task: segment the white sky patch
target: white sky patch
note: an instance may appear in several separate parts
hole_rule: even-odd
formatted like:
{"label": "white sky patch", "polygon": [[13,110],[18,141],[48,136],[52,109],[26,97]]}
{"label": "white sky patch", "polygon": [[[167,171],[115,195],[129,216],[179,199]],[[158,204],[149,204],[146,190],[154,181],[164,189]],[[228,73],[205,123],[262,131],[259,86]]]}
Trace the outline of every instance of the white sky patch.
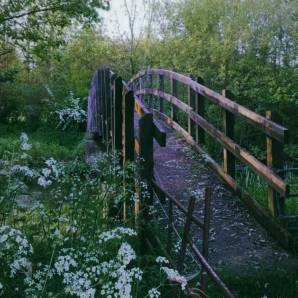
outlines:
{"label": "white sky patch", "polygon": [[[129,23],[129,17],[125,9],[124,0],[110,0],[110,11],[100,11],[100,14],[103,18],[104,29],[104,33],[110,37],[114,37],[115,38],[120,35],[125,35],[129,36],[130,32]],[[133,12],[133,4],[136,5],[136,17],[134,27],[134,34],[137,38],[140,34],[144,25],[145,11],[144,6],[142,0],[126,0],[128,8],[131,15]]]}

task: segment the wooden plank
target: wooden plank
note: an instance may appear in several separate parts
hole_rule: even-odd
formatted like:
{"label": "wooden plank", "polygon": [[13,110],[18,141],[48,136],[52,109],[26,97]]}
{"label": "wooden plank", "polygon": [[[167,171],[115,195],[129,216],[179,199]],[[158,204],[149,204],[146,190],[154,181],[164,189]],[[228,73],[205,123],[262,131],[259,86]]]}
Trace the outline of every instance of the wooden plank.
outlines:
{"label": "wooden plank", "polygon": [[[113,135],[113,139],[114,149],[117,151],[122,151],[122,124],[123,120],[122,109],[122,92],[123,86],[122,81],[122,77],[117,77],[114,81],[114,116]],[[122,153],[121,156],[122,158]]]}
{"label": "wooden plank", "polygon": [[[123,165],[124,169],[127,162],[130,161],[134,161],[134,98],[133,91],[131,90],[124,93],[124,100],[123,123],[124,129],[123,138],[124,142],[123,149]],[[129,190],[129,188],[132,188],[133,183],[132,179],[127,179],[125,174],[123,180],[123,185],[125,196],[125,200],[123,206],[123,219],[126,220],[128,215],[128,210],[131,204],[130,198],[132,189]],[[133,173],[127,173],[132,177]]]}
{"label": "wooden plank", "polygon": [[[105,109],[106,118],[105,125],[106,133],[105,131],[106,139],[107,141],[110,139],[111,135],[112,119],[111,114],[112,116],[111,107],[111,101],[110,82],[110,72],[109,68],[105,68],[104,71],[104,78],[105,98]],[[108,141],[107,144],[106,143],[107,149],[108,152],[109,150],[110,143]]]}
{"label": "wooden plank", "polygon": [[[138,98],[139,97],[135,97],[134,109],[138,114],[140,117],[144,115],[145,114],[149,114],[150,112],[146,107]],[[133,94],[138,95],[138,91]]]}
{"label": "wooden plank", "polygon": [[[196,94],[197,94],[194,90],[189,87],[188,88],[188,106],[195,110],[196,106]],[[198,126],[189,116],[188,118],[188,132],[190,136],[192,136],[196,141],[196,126]],[[189,77],[193,80],[195,79],[194,76],[190,75]]]}
{"label": "wooden plank", "polygon": [[139,142],[137,138],[135,138],[134,147],[134,149],[138,156],[140,153],[140,147]]}
{"label": "wooden plank", "polygon": [[[224,135],[234,141],[234,114],[224,109],[223,110],[223,131]],[[223,153],[224,169],[234,180],[235,178],[235,156],[229,151],[225,148],[223,148]],[[223,90],[222,92],[223,96],[232,100],[235,99],[232,97],[234,97],[231,91],[227,90]]]}
{"label": "wooden plank", "polygon": [[251,155],[244,149],[240,146],[227,137],[204,119],[195,113],[196,112],[191,111],[190,116],[197,123],[203,128],[215,139],[223,146],[227,149],[236,157],[242,162],[256,172],[259,176],[276,190],[284,196],[287,197],[289,196],[289,185],[282,179],[277,175],[270,169],[264,165]]}
{"label": "wooden plank", "polygon": [[[166,133],[162,127],[160,126],[156,120],[153,121],[154,127],[154,137],[158,143],[161,147],[165,147],[166,145]],[[139,91],[135,91],[137,92],[134,92],[135,105],[135,109],[137,113],[141,116],[145,113],[150,113],[143,103],[140,101],[136,93]],[[127,84],[123,81],[123,88],[126,90],[130,90],[130,89]]]}
{"label": "wooden plank", "polygon": [[[158,78],[158,90],[162,92],[164,92],[164,77],[163,75],[159,75]],[[164,101],[163,97],[159,97],[159,112],[164,113]]]}
{"label": "wooden plank", "polygon": [[[153,89],[153,75],[148,75],[148,89]],[[151,94],[149,94],[149,98],[148,105],[149,109],[153,109],[154,107],[153,99],[153,95]]]}
{"label": "wooden plank", "polygon": [[[202,95],[198,93],[196,93],[196,105],[194,111],[203,118],[205,118],[205,97]],[[204,145],[205,143],[205,130],[198,125],[196,125],[196,139],[195,139],[198,144]],[[204,85],[204,80],[200,77],[196,78],[195,77],[195,82],[196,82],[201,85]]]}
{"label": "wooden plank", "polygon": [[[283,169],[284,165],[284,159],[283,144],[274,139],[268,136],[266,140],[267,146],[267,166],[275,170],[279,169]],[[269,185],[268,188],[268,207],[271,213],[275,217],[284,214],[284,198],[280,198],[278,202],[276,200],[276,190]],[[277,114],[267,110],[266,114],[266,118],[270,119],[275,122],[280,123],[281,119]],[[281,173],[279,175],[282,179],[285,176]]]}
{"label": "wooden plank", "polygon": [[[142,78],[141,76],[139,80],[140,82],[140,89],[144,89],[145,87],[145,78],[143,75]],[[140,97],[141,102],[145,104],[145,94],[142,94]]]}
{"label": "wooden plank", "polygon": [[164,147],[166,147],[166,132],[158,122],[156,119],[153,119],[153,136],[159,145],[159,146]]}
{"label": "wooden plank", "polygon": [[165,202],[166,197],[164,193],[157,187],[155,186],[156,185],[151,183],[151,185],[160,202],[160,203],[164,205],[166,201]]}
{"label": "wooden plank", "polygon": [[96,96],[97,106],[96,104],[97,109],[95,117],[96,117],[97,127],[98,130],[97,131],[100,136],[103,136],[103,128],[102,113],[103,109],[102,94],[103,91],[102,86],[102,80],[103,82],[102,76],[102,72],[101,68],[98,68],[97,71],[97,81]]}
{"label": "wooden plank", "polygon": [[[211,205],[211,188],[207,187],[205,191],[205,196],[204,217],[204,223],[203,238],[202,256],[208,261],[209,255],[209,243],[210,225]],[[207,293],[207,277],[204,269],[202,269],[201,276],[201,289],[206,295]]]}
{"label": "wooden plank", "polygon": [[[171,79],[171,96],[172,94],[173,98],[177,98],[178,96],[178,81],[172,78]],[[178,110],[175,104],[172,101],[171,110],[171,118],[174,120],[172,121],[178,122]],[[143,89],[142,87],[141,89]]]}
{"label": "wooden plank", "polygon": [[124,96],[124,115],[123,119],[124,127],[124,151],[123,153],[124,163],[127,161],[133,161],[134,159],[134,100],[133,91],[128,91]]}
{"label": "wooden plank", "polygon": [[143,165],[140,170],[140,178],[149,181],[152,179],[153,161],[153,114],[144,114],[139,120],[139,157],[144,160]]}
{"label": "wooden plank", "polygon": [[[187,215],[187,210],[180,202],[173,198],[173,196],[166,190],[154,180],[152,178],[151,183],[151,185],[157,188],[162,192],[163,192],[166,197],[171,201],[172,201],[175,206],[183,213],[186,215]],[[192,215],[192,221],[202,229],[204,229],[204,223],[199,219],[196,216]]]}
{"label": "wooden plank", "polygon": [[159,69],[152,69],[140,72],[136,75],[130,80],[129,85],[141,77],[146,75],[151,74],[163,76],[168,76],[169,78],[177,80],[185,84],[191,88],[205,97],[210,99],[211,101],[234,114],[245,119],[249,123],[273,138],[283,143],[287,143],[289,139],[289,133],[287,129],[262,116],[261,116],[250,110],[230,100],[210,89],[198,83],[193,81],[189,78],[183,75],[174,72],[169,70]]}
{"label": "wooden plank", "polygon": [[227,149],[236,157],[242,162],[256,172],[259,176],[276,190],[283,196],[287,198],[289,195],[289,185],[282,179],[277,175],[270,169],[264,165],[246,151],[240,146],[234,142],[220,131],[218,130],[199,115],[194,112],[195,111],[190,110],[189,116],[217,141],[223,146]]}
{"label": "wooden plank", "polygon": [[[228,187],[244,204],[260,224],[264,226],[267,230],[279,240],[281,244],[288,248],[289,248],[291,235],[287,230],[280,227],[277,224],[267,212],[244,190],[239,186],[235,180],[225,173],[217,163],[212,159],[208,156],[206,160],[207,164],[211,169]],[[206,156],[204,151],[189,135],[185,130],[176,123],[172,121],[172,127],[184,136],[185,140],[200,154],[204,154]]]}
{"label": "wooden plank", "polygon": [[[156,140],[161,147],[165,147],[166,145],[166,133],[165,131],[158,122],[154,119],[153,122],[154,128],[153,135]],[[149,111],[141,101],[135,97],[135,107],[134,107],[139,116],[144,116],[142,115],[150,113]]]}
{"label": "wooden plank", "polygon": [[192,109],[191,107],[181,101],[176,97],[170,94],[165,93],[161,91],[154,89],[141,89],[136,92],[136,95],[143,94],[153,94],[163,98],[167,100],[180,109],[188,114],[189,114]]}
{"label": "wooden plank", "polygon": [[149,187],[149,184],[152,179],[153,175],[153,114],[144,114],[139,120],[139,156],[141,165],[139,171],[141,181],[146,181],[147,185],[146,187],[141,187],[141,192],[140,196],[141,200],[141,203],[146,203],[145,205],[144,214],[145,222],[149,222],[152,218],[149,211],[149,206],[153,206],[153,192],[151,187]]}

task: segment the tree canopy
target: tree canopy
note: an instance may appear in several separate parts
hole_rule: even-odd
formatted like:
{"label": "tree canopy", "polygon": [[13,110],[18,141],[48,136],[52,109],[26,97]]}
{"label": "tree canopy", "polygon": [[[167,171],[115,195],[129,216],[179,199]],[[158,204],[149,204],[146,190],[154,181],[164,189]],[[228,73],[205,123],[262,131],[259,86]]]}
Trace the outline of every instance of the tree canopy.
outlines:
{"label": "tree canopy", "polygon": [[1,0],[0,13],[0,57],[17,49],[23,53],[27,58],[32,57],[40,57],[44,60],[49,60],[49,51],[64,44],[66,39],[64,33],[64,29],[69,26],[75,21],[83,26],[90,26],[92,23],[100,21],[99,13],[98,9],[109,9],[109,0],[14,0]]}

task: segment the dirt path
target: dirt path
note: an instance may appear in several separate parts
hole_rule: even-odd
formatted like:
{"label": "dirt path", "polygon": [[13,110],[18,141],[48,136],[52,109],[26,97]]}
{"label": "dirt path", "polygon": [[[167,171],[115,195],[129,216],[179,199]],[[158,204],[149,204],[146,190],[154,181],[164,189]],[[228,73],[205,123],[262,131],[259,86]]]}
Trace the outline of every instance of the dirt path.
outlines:
{"label": "dirt path", "polygon": [[[296,259],[284,250],[272,236],[253,219],[242,203],[227,190],[219,179],[208,169],[198,162],[198,157],[190,148],[181,137],[166,124],[160,120],[160,123],[167,133],[167,147],[161,148],[155,141],[154,148],[154,175],[157,182],[163,186],[170,194],[187,207],[189,198],[191,194],[196,194],[198,198],[194,214],[203,220],[203,198],[206,187],[211,187],[212,191],[210,240],[209,245],[210,249],[209,261],[218,272],[226,265],[233,272],[237,274],[243,274],[252,273],[260,267],[270,270],[274,268],[284,268],[290,264],[297,263]],[[177,214],[176,221],[176,228],[183,227],[183,218]],[[197,231],[198,237],[201,232]]]}

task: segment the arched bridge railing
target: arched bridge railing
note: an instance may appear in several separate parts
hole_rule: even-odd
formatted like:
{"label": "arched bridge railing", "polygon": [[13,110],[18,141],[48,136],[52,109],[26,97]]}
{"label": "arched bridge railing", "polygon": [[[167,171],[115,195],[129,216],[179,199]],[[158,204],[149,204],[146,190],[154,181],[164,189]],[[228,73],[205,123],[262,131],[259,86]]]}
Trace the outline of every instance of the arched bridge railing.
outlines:
{"label": "arched bridge railing", "polygon": [[[288,130],[280,125],[272,121],[272,112],[267,112],[266,117],[261,116],[229,99],[234,95],[226,89],[221,95],[204,86],[202,78],[191,78],[172,71],[161,69],[151,69],[141,72],[134,76],[129,83],[136,95],[144,101],[144,95],[148,96],[148,107],[154,110],[155,114],[160,116],[171,124],[173,128],[182,134],[186,140],[199,154],[204,154],[202,146],[205,142],[205,133],[209,134],[215,140],[222,145],[224,160],[223,168],[210,158],[207,160],[210,167],[241,200],[253,214],[256,219],[283,243],[288,248],[290,234],[276,225],[275,221],[267,213],[235,180],[235,163],[236,159],[240,161],[255,172],[260,178],[268,184],[268,206],[272,216],[279,216],[285,200],[276,201],[277,193],[282,198],[287,198],[295,195],[290,193],[290,188],[283,178],[276,174],[276,169],[283,169],[283,146],[288,140]],[[267,138],[267,166],[256,158],[234,141],[234,120],[235,116],[240,118],[253,127],[266,134]],[[223,118],[222,131],[215,127],[205,119],[205,103],[206,99],[222,108]],[[178,124],[178,110],[185,112],[188,119],[188,132]],[[181,83],[188,88],[186,103],[178,99],[178,88]],[[165,116],[165,100],[170,103],[170,116]],[[165,92],[165,78],[170,79],[170,92]],[[154,102],[153,95],[158,98],[158,103]],[[157,88],[153,86],[153,81],[157,82]]]}
{"label": "arched bridge railing", "polygon": [[[109,69],[104,67],[98,69],[93,77],[91,87],[88,104],[88,115],[87,132],[89,139],[97,139],[110,140],[114,149],[123,150],[123,161],[134,160],[135,149],[147,162],[141,176],[149,182],[152,178],[153,166],[153,149],[150,134],[156,139],[161,146],[165,146],[165,133],[156,120],[152,117],[152,113],[161,117],[170,123],[172,127],[183,135],[188,143],[200,154],[205,154],[203,148],[206,133],[223,146],[223,168],[209,157],[207,162],[210,167],[240,199],[253,214],[256,219],[275,236],[288,248],[290,235],[286,230],[278,227],[272,217],[235,181],[235,161],[238,160],[254,171],[264,181],[268,184],[268,206],[272,216],[278,216],[283,209],[284,199],[290,197],[290,188],[281,175],[276,174],[276,169],[283,169],[283,147],[288,139],[288,130],[270,119],[273,115],[268,111],[266,117],[261,116],[231,100],[234,94],[225,89],[221,95],[204,86],[204,81],[200,78],[188,77],[170,70],[158,69],[150,69],[139,73],[132,78],[128,84]],[[265,165],[234,141],[234,126],[235,116],[243,119],[252,126],[267,135],[267,165]],[[217,128],[206,120],[205,113],[205,103],[207,99],[223,109],[223,130]],[[187,115],[187,131],[179,125],[178,116],[179,109]],[[141,116],[139,134],[135,139],[134,124],[134,111]],[[187,99],[183,101],[179,99],[178,92],[181,84],[187,87]],[[276,202],[277,193],[282,200]],[[145,96],[149,98],[145,104]]]}

